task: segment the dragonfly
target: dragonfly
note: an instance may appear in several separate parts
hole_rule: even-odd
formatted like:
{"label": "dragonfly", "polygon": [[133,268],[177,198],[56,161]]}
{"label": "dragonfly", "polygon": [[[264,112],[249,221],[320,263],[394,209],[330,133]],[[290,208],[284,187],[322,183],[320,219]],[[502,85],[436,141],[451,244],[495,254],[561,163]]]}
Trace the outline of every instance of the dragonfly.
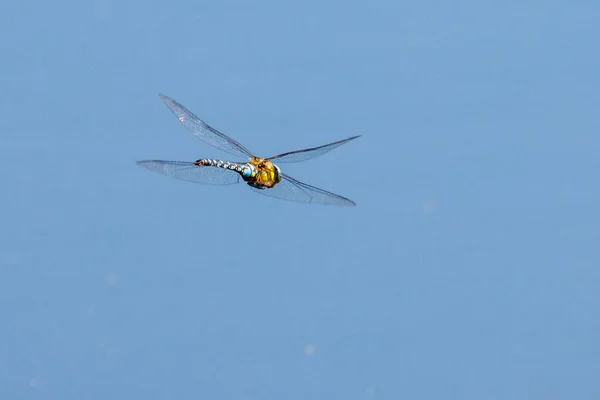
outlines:
{"label": "dragonfly", "polygon": [[233,185],[243,181],[255,192],[278,199],[303,203],[348,206],[356,206],[352,200],[302,182],[284,173],[275,163],[294,163],[313,159],[361,136],[359,135],[316,147],[292,151],[265,158],[255,156],[242,144],[212,127],[200,119],[178,102],[163,94],[159,94],[162,100],[189,132],[209,145],[240,158],[246,161],[230,161],[202,158],[192,162],[159,160],[140,160],[136,164],[158,173],[177,179],[201,184],[216,185]]}

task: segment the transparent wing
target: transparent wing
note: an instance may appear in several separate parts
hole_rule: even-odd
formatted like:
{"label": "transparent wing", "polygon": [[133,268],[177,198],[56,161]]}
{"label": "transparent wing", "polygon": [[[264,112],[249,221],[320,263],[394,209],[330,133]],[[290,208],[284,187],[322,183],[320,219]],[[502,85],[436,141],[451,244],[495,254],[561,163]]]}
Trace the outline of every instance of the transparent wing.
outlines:
{"label": "transparent wing", "polygon": [[253,156],[248,149],[235,140],[213,128],[201,120],[179,103],[165,95],[160,94],[161,99],[185,127],[189,131],[194,135],[205,142],[219,149],[234,155],[239,156],[252,158]]}
{"label": "transparent wing", "polygon": [[269,160],[275,161],[278,163],[291,163],[303,161],[315,158],[324,154],[356,138],[360,137],[360,135],[356,136],[321,146],[307,149],[298,150],[277,155],[269,158]]}
{"label": "transparent wing", "polygon": [[229,185],[239,183],[240,176],[237,172],[227,169],[209,166],[198,166],[190,162],[174,161],[152,160],[145,160],[135,163],[150,170],[173,178],[202,184],[219,185]]}
{"label": "transparent wing", "polygon": [[251,187],[255,192],[268,196],[284,200],[293,201],[303,203],[312,203],[332,205],[355,206],[354,202],[346,198],[301,182],[282,173],[281,175],[282,179],[275,187],[268,189],[258,189]]}

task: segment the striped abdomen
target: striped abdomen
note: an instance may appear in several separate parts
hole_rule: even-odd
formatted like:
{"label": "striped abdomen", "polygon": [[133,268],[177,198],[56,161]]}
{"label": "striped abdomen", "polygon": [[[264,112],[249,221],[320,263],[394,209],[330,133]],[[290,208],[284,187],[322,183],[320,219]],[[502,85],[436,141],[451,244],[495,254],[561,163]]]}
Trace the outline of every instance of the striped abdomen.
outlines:
{"label": "striped abdomen", "polygon": [[241,164],[241,163],[232,162],[220,160],[208,159],[199,159],[193,163],[198,166],[202,166],[215,167],[219,168],[228,169],[239,173],[246,182],[253,181],[256,176],[256,170],[254,166],[248,163]]}
{"label": "striped abdomen", "polygon": [[193,163],[198,166],[209,166],[227,169],[233,170],[241,174],[245,164],[240,164],[238,163],[219,160],[209,159],[199,159]]}

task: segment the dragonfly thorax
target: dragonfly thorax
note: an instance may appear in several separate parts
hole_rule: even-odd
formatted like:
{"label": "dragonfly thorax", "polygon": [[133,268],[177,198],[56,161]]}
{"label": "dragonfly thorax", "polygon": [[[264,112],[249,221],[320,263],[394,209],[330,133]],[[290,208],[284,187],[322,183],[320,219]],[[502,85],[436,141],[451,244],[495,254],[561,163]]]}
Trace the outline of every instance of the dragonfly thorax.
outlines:
{"label": "dragonfly thorax", "polygon": [[254,157],[245,165],[242,171],[242,177],[251,186],[262,189],[271,188],[278,184],[281,180],[280,169],[270,161],[262,158]]}

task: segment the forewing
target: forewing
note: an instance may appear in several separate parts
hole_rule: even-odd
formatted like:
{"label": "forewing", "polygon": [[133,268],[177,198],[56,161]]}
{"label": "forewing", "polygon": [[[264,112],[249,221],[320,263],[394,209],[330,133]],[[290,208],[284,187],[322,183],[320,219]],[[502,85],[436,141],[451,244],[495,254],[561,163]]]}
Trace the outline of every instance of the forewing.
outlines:
{"label": "forewing", "polygon": [[311,203],[311,198],[309,194],[299,187],[286,179],[282,178],[282,179],[275,187],[266,189],[258,189],[254,187],[250,186],[256,193],[262,194],[267,196],[285,200],[303,203]]}
{"label": "forewing", "polygon": [[229,185],[239,183],[240,176],[237,172],[227,169],[210,166],[198,166],[190,162],[154,160],[138,161],[136,164],[158,173],[177,179],[201,184],[220,185]]}
{"label": "forewing", "polygon": [[285,200],[303,203],[311,203],[332,205],[355,206],[354,202],[346,198],[301,182],[282,173],[280,182],[275,187],[268,189],[259,189],[253,188],[255,192],[268,196],[280,199]]}
{"label": "forewing", "polygon": [[189,131],[194,135],[205,142],[219,149],[234,155],[250,158],[253,157],[249,150],[235,140],[222,133],[210,126],[200,119],[187,109],[176,101],[165,95],[160,94],[161,99],[185,127]]}
{"label": "forewing", "polygon": [[290,152],[279,154],[268,159],[278,163],[291,163],[304,161],[315,158],[324,154],[356,138],[360,137],[360,135],[317,147],[306,149],[298,150]]}

